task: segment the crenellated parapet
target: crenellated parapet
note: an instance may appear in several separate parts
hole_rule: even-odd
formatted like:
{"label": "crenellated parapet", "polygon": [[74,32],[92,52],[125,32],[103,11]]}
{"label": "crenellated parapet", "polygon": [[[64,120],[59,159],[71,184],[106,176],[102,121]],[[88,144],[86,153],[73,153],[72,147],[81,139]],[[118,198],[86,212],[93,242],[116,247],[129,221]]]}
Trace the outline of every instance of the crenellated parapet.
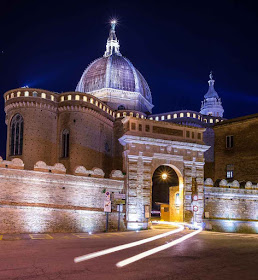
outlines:
{"label": "crenellated parapet", "polygon": [[1,156],[0,159],[0,168],[4,168],[19,169],[24,169],[24,165],[23,161],[19,158],[14,158],[10,161],[6,160],[3,160]]}
{"label": "crenellated parapet", "polygon": [[250,181],[243,182],[239,182],[236,180],[228,182],[226,179],[223,179],[219,181],[215,182],[210,178],[208,178],[204,181],[204,185],[205,187],[222,188],[242,189],[253,190],[258,190],[258,183],[253,183]]}
{"label": "crenellated parapet", "polygon": [[34,171],[48,172],[52,173],[61,174],[66,174],[66,169],[64,165],[60,163],[57,163],[52,166],[48,166],[44,161],[38,161],[34,166]]}

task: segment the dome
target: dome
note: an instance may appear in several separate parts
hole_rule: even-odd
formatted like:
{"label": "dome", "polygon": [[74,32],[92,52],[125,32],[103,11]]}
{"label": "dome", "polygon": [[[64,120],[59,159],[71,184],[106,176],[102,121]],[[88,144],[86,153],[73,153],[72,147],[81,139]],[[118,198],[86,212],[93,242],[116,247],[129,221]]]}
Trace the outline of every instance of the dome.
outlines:
{"label": "dome", "polygon": [[[143,111],[151,111],[152,107],[152,98],[150,89],[146,81],[142,75],[133,65],[128,59],[121,55],[119,50],[120,46],[115,33],[115,24],[111,24],[111,28],[108,40],[107,39],[106,50],[104,56],[97,59],[90,64],[85,70],[76,88],[76,91],[93,94],[97,97],[102,98],[102,100],[116,105],[115,108],[116,110],[120,104],[127,109],[131,109]],[[131,107],[128,100],[131,99]],[[108,92],[105,95],[102,91]],[[109,94],[109,100],[106,98]]]}
{"label": "dome", "polygon": [[138,92],[152,104],[152,99],[150,89],[146,81],[139,71],[136,69],[128,59],[120,55],[113,54],[107,57],[101,57],[94,61],[88,66],[84,72],[76,89],[78,91],[87,93],[91,92],[105,88],[109,88],[133,92]]}

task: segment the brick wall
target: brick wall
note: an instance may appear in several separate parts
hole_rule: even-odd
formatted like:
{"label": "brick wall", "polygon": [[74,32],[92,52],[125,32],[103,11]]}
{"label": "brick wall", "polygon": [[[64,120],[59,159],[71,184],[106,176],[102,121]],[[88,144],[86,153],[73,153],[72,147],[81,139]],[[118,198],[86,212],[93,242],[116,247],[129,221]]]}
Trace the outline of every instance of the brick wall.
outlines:
{"label": "brick wall", "polygon": [[[244,181],[250,180],[250,181],[258,183],[258,143],[257,139],[258,125],[258,114],[244,117],[238,119],[226,121],[214,126],[215,136],[215,173],[214,180],[225,178],[226,176],[227,165],[234,165],[233,180]],[[232,135],[234,140],[233,148],[226,148],[226,136],[230,136],[228,135]]]}
{"label": "brick wall", "polygon": [[[101,231],[105,229],[105,215],[103,211],[104,196],[103,189],[116,193],[123,191],[124,186],[124,182],[117,180],[58,174],[54,174],[35,171],[8,169],[10,168],[0,168],[0,233],[37,232],[72,232]],[[117,228],[118,213],[114,210],[110,215],[110,229]],[[120,221],[122,221],[121,228],[124,228],[123,216]]]}

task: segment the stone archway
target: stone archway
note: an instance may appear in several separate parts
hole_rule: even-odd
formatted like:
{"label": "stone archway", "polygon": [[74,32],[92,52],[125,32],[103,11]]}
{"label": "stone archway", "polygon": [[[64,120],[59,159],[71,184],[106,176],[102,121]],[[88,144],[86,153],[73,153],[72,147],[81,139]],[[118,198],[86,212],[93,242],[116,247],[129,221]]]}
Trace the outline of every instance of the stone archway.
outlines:
{"label": "stone archway", "polygon": [[168,221],[183,222],[183,177],[179,169],[174,166],[170,164],[163,164],[154,170],[152,177],[152,192],[151,199],[152,197],[151,210],[151,216],[153,220],[159,218],[164,221]]}

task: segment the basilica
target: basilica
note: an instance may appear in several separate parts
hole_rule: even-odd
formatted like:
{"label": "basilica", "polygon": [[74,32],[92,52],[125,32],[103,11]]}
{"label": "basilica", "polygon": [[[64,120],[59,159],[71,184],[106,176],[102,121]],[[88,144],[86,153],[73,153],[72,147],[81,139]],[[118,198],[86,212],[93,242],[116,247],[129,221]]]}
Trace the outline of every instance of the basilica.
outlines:
{"label": "basilica", "polygon": [[[211,72],[209,76],[208,89],[201,104],[200,111],[186,110],[168,112],[160,114],[152,114],[153,105],[151,91],[146,80],[129,59],[123,56],[116,34],[116,22],[112,21],[104,55],[90,63],[81,76],[74,92],[57,93],[42,89],[24,87],[10,90],[4,94],[7,131],[7,145],[6,160],[0,159],[1,192],[0,201],[0,210],[7,218],[0,222],[0,232],[34,232],[103,230],[105,219],[103,209],[104,195],[107,190],[114,195],[124,194],[125,198],[123,211],[122,228],[133,229],[145,229],[149,227],[151,214],[155,212],[155,204],[159,206],[160,213],[170,221],[203,224],[208,228],[228,229],[227,220],[232,219],[237,221],[252,220],[255,224],[257,219],[256,200],[258,198],[257,187],[251,183],[243,192],[238,181],[228,181],[215,177],[215,136],[214,127],[228,121],[223,118],[224,111],[221,100],[214,87],[215,81]],[[112,212],[110,216],[112,230],[117,228],[117,212],[115,201],[112,199]],[[158,184],[154,178],[159,170],[163,170],[162,178],[173,177],[167,184]],[[247,199],[250,207],[243,213],[242,209],[246,209]],[[216,179],[221,180],[218,186],[214,185]],[[232,198],[239,200],[237,204],[232,202]],[[224,209],[230,209],[226,216]]]}

